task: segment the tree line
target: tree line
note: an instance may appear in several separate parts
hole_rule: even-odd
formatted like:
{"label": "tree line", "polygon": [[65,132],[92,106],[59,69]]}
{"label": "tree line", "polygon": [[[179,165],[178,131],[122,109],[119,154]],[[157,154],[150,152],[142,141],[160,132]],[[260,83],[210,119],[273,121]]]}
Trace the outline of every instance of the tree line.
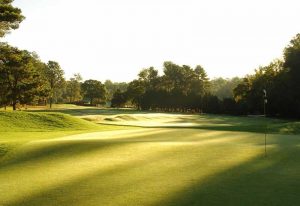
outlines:
{"label": "tree line", "polygon": [[[138,74],[138,78],[130,82],[126,91],[116,91],[112,99],[112,107],[122,107],[130,102],[137,108],[143,110],[191,112],[200,112],[220,114],[242,115],[253,114],[264,114],[264,104],[266,101],[266,114],[270,116],[300,118],[300,34],[297,34],[286,47],[283,52],[283,59],[276,59],[266,66],[261,66],[255,70],[254,74],[247,75],[243,78],[236,77],[231,79],[226,79],[220,78],[209,80],[204,69],[199,65],[193,68],[187,65],[178,65],[171,62],[164,62],[163,75],[159,76],[158,71],[152,67],[143,70]],[[263,91],[266,91],[266,98]]]}
{"label": "tree line", "polygon": [[[143,110],[174,112],[185,112],[227,114],[235,115],[258,114],[263,114],[265,100],[263,90],[267,92],[267,101],[266,113],[271,116],[292,117],[300,118],[300,34],[297,34],[286,47],[283,52],[283,59],[276,59],[268,65],[255,69],[255,73],[241,78],[236,77],[231,79],[218,78],[210,80],[202,66],[193,67],[186,65],[178,65],[169,61],[163,63],[163,74],[159,75],[158,70],[152,67],[140,71],[138,78],[128,83],[116,83],[108,80],[103,83],[93,79],[82,81],[81,74],[76,74],[67,81],[64,76],[64,72],[58,62],[52,61],[45,63],[41,61],[36,53],[25,50],[21,50],[6,43],[0,41],[0,107],[12,106],[14,111],[19,104],[49,104],[51,108],[53,103],[70,103],[95,105],[111,103],[111,107],[121,107],[128,106]],[[20,9],[13,6],[11,0],[0,0],[0,39],[12,30],[17,29],[24,18]]]}
{"label": "tree line", "polygon": [[118,88],[118,84],[124,86],[120,83],[114,83],[110,81],[106,81],[104,84],[97,80],[87,80],[83,82],[80,74],[76,74],[67,81],[64,76],[64,71],[61,67],[58,62],[52,61],[45,63],[41,61],[36,53],[23,50],[11,46],[6,43],[0,43],[0,107],[4,107],[11,105],[15,111],[19,105],[29,104],[40,105],[44,105],[49,104],[51,109],[53,103],[71,103],[95,105],[98,104],[105,104],[108,94],[105,83],[112,93],[114,87]]}
{"label": "tree line", "polygon": [[283,52],[283,60],[279,59],[275,60],[266,66],[260,67],[255,70],[255,74],[245,76],[242,81],[234,90],[234,95],[236,102],[242,105],[244,111],[248,113],[263,113],[263,96],[262,92],[265,88],[267,92],[267,104],[266,111],[268,115],[275,116],[299,118],[300,116],[300,34],[297,34],[290,42]]}
{"label": "tree line", "polygon": [[152,67],[143,70],[138,74],[138,78],[129,83],[126,91],[116,91],[114,94],[111,102],[113,107],[122,107],[129,103],[133,104],[137,109],[146,110],[171,112],[218,113],[235,113],[235,102],[233,98],[233,88],[242,80],[238,78],[228,79],[219,78],[210,81],[203,67],[198,65],[194,68],[187,65],[183,65],[181,66],[169,61],[163,63],[163,75],[158,75],[158,70]]}
{"label": "tree line", "polygon": [[[19,105],[26,104],[44,105],[48,103],[51,109],[53,103],[86,103],[93,105],[100,103],[104,103],[107,99],[111,97],[113,92],[117,89],[126,87],[126,83],[114,83],[110,81],[106,81],[104,84],[97,80],[87,80],[83,82],[80,74],[74,74],[74,76],[67,81],[64,76],[64,71],[61,67],[58,62],[54,61],[42,62],[36,53],[25,50],[21,50],[6,43],[0,41],[0,107],[5,107],[11,105],[15,111]],[[13,6],[12,4],[13,0],[0,0],[0,38],[3,37],[11,31],[18,28],[20,23],[25,19],[20,9]]]}

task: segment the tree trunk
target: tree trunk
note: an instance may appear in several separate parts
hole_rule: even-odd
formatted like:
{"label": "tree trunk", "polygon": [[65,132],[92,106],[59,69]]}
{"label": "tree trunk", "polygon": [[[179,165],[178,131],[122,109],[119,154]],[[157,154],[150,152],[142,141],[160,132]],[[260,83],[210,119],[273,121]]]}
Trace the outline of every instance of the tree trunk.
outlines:
{"label": "tree trunk", "polygon": [[54,98],[50,97],[50,109],[52,109],[52,103],[53,99]]}
{"label": "tree trunk", "polygon": [[13,101],[13,104],[12,104],[14,112],[16,110],[16,106],[17,102],[15,101]]}

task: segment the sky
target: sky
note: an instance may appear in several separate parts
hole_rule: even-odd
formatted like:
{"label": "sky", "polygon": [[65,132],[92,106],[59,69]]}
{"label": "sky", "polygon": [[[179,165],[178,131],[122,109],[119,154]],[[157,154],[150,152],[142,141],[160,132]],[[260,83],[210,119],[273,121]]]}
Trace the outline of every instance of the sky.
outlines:
{"label": "sky", "polygon": [[70,78],[74,73],[80,73],[84,79],[96,79],[102,81],[109,79],[115,82],[128,81],[134,80],[141,69],[153,66],[162,73],[164,61],[171,61],[180,65],[189,65],[193,67],[200,65],[204,68],[210,78],[220,77],[229,78],[253,73],[254,69],[268,64],[276,58],[282,58],[283,49],[296,34],[300,32],[300,0],[294,0],[154,0],[24,0],[15,0],[14,5],[21,8],[26,19],[22,22],[19,29],[6,36],[4,40],[19,48],[37,52],[43,62],[51,60],[58,61],[65,72],[66,78]]}

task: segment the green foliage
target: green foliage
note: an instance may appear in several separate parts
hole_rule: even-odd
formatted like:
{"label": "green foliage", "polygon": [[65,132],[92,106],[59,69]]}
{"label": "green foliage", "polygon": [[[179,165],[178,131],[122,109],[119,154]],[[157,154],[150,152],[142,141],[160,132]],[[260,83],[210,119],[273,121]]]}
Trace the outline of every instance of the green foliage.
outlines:
{"label": "green foliage", "polygon": [[61,68],[58,62],[53,61],[49,61],[45,70],[45,76],[47,80],[49,87],[50,91],[49,94],[50,108],[52,108],[53,99],[57,101],[58,98],[62,96],[62,91],[63,93],[62,87],[63,89],[65,85],[64,72]]}
{"label": "green foliage", "polygon": [[209,91],[209,82],[206,73],[202,67],[198,65],[194,70],[190,66],[184,65],[180,66],[170,62],[164,62],[164,76],[158,76],[158,71],[151,67],[147,69],[143,69],[139,74],[139,78],[129,83],[126,93],[127,98],[139,109],[148,110],[181,111],[186,111],[189,109],[197,110],[198,111],[202,109],[202,99]]}
{"label": "green foliage", "polygon": [[21,11],[19,8],[13,7],[11,3],[12,3],[13,0],[0,0],[0,37],[2,37],[12,29],[16,29],[18,28],[20,23],[24,20],[24,19],[26,17],[22,16]]}
{"label": "green foliage", "polygon": [[247,75],[243,80],[234,90],[234,95],[239,105],[243,105],[243,110],[247,113],[263,113],[263,105],[264,101],[263,96],[263,90],[267,90],[267,97],[268,101],[266,109],[268,115],[276,116],[293,117],[299,118],[300,116],[300,76],[300,34],[297,34],[291,41],[284,51],[284,60],[276,60],[270,63],[268,66],[260,67],[256,70],[254,75]]}
{"label": "green foliage", "polygon": [[141,70],[139,74],[138,73],[139,81],[143,82],[144,86],[149,90],[157,89],[157,88],[159,85],[159,81],[158,70],[156,70],[152,67],[149,67],[151,68]]}
{"label": "green foliage", "polygon": [[293,81],[291,78],[287,69],[283,67],[284,64],[285,63],[279,60],[275,60],[265,67],[261,67],[256,70],[254,75],[248,75],[244,78],[242,83],[238,84],[234,91],[234,95],[236,100],[238,104],[245,105],[244,110],[246,113],[255,114],[263,114],[263,106],[264,102],[263,95],[263,90],[266,89],[268,102],[267,105],[267,114],[274,116],[294,116],[298,113],[294,111],[296,107],[294,102],[292,93],[294,91],[290,85]]}
{"label": "green foliage", "polygon": [[128,86],[128,83],[124,82],[113,82],[110,80],[106,80],[104,84],[107,91],[107,100],[111,101],[115,92],[118,90],[122,91],[120,92],[125,92]]}
{"label": "green foliage", "polygon": [[234,96],[233,90],[235,89],[238,84],[242,82],[242,79],[238,78],[240,77],[235,77],[230,79],[226,79],[219,77],[221,78],[217,78],[210,81],[211,86],[210,88],[210,92],[211,94],[216,96],[220,99],[229,98],[233,98]]}
{"label": "green foliage", "polygon": [[81,90],[81,84],[82,78],[80,74],[74,74],[74,77],[70,78],[70,80],[66,82],[66,87],[63,95],[65,99],[67,99],[68,102],[71,103],[79,101],[82,99]]}
{"label": "green foliage", "polygon": [[100,81],[89,79],[91,80],[87,80],[82,83],[82,90],[84,94],[84,97],[89,99],[91,104],[103,103],[106,99],[106,89],[104,83],[103,85]]}
{"label": "green foliage", "polygon": [[204,70],[201,66],[197,66],[194,71],[190,66],[185,65],[181,66],[175,64],[171,62],[165,62],[164,65],[164,83],[166,86],[166,90],[169,91],[180,91],[182,94],[187,95],[191,93],[197,93],[201,95],[205,94],[207,91],[207,87],[208,81],[207,76]]}
{"label": "green foliage", "polygon": [[280,60],[275,60],[266,66],[262,66],[255,70],[255,74],[246,76],[242,79],[237,77],[230,79],[226,79],[220,78],[209,81],[206,74],[205,70],[199,65],[194,69],[187,65],[178,65],[171,62],[164,62],[164,74],[158,77],[158,72],[152,67],[142,70],[139,74],[139,78],[131,82],[127,90],[126,95],[138,109],[166,111],[185,111],[216,113],[235,114],[263,114],[264,110],[264,103],[263,90],[266,90],[268,94],[267,98],[268,102],[266,110],[267,114],[273,116],[300,117],[300,56],[300,34],[297,34],[291,41],[284,51],[284,61]]}
{"label": "green foliage", "polygon": [[125,92],[121,92],[120,90],[117,90],[113,95],[111,102],[111,107],[124,107],[127,101],[127,97]]}
{"label": "green foliage", "polygon": [[286,82],[286,88],[288,91],[285,96],[289,100],[290,108],[294,108],[288,112],[292,115],[294,114],[295,116],[300,117],[300,92],[299,94],[300,88],[300,34],[297,34],[290,42],[290,44],[285,48],[284,53],[284,65],[283,65],[286,70],[286,72],[283,76],[284,80],[288,80],[288,82]]}
{"label": "green foliage", "polygon": [[39,59],[37,59],[36,55],[25,50],[20,50],[16,48],[3,43],[0,43],[0,60],[1,58],[0,70],[1,102],[5,105],[11,101],[15,111],[17,103],[25,104],[30,102],[43,90],[42,85],[42,78],[41,64]]}
{"label": "green foliage", "polygon": [[203,111],[205,111],[207,113],[216,114],[220,113],[221,110],[220,105],[220,101],[217,96],[209,95],[205,95],[203,98]]}
{"label": "green foliage", "polygon": [[135,104],[138,109],[141,109],[141,106],[142,96],[145,92],[145,86],[143,81],[139,80],[135,80],[131,82],[130,82],[127,89],[126,94],[127,92],[127,97],[131,100],[133,104]]}

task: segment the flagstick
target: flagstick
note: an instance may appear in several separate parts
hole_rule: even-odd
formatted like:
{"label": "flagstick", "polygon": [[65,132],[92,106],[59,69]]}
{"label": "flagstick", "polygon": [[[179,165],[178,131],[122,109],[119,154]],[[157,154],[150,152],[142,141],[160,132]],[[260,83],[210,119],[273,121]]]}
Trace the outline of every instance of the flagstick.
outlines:
{"label": "flagstick", "polygon": [[265,124],[266,124],[265,127],[265,157],[267,157],[267,126],[266,111],[267,96],[267,93],[265,89],[263,90],[264,94],[264,110]]}

